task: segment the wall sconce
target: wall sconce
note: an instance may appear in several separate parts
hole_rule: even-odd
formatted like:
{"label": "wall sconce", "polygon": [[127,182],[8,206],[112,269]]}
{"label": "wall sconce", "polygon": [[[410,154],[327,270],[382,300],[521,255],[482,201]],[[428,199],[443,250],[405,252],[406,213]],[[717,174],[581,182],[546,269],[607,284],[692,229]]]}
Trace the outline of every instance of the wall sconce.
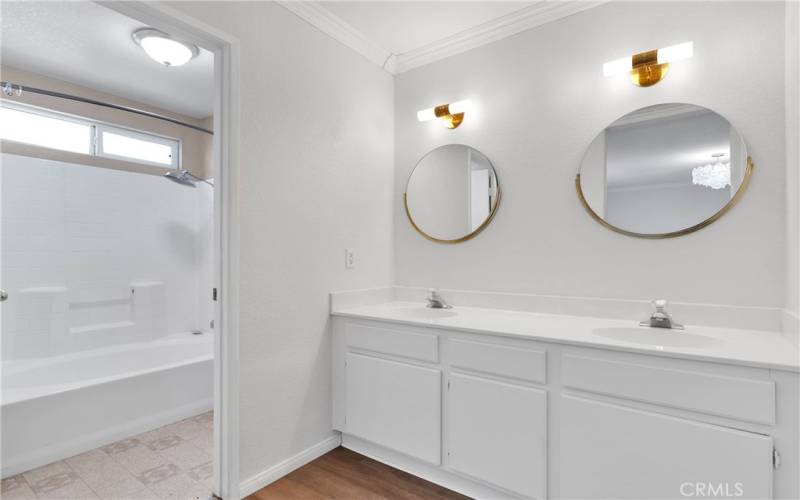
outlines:
{"label": "wall sconce", "polygon": [[440,119],[445,126],[450,129],[457,128],[463,121],[465,112],[468,112],[471,108],[471,100],[463,100],[449,104],[445,104],[424,110],[418,111],[417,115],[418,121],[422,122],[436,119]]}
{"label": "wall sconce", "polygon": [[657,83],[665,77],[669,69],[669,63],[690,58],[693,54],[693,42],[690,41],[664,48],[639,53],[632,56],[623,58],[608,62],[603,65],[604,77],[629,72],[632,81],[636,86],[648,87]]}

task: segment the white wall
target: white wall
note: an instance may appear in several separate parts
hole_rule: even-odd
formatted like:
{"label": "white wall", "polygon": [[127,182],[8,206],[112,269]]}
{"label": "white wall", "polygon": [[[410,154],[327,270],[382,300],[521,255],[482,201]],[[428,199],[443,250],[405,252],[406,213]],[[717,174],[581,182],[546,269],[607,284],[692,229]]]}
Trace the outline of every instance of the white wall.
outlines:
{"label": "white wall", "polygon": [[4,154],[0,156],[0,185],[2,189],[2,283],[11,298],[3,304],[2,327],[2,356],[4,360],[48,356],[104,346],[139,341],[201,329],[206,331],[213,310],[207,300],[209,285],[200,286],[203,266],[210,269],[210,262],[203,257],[210,252],[212,234],[206,228],[213,225],[213,202],[208,185],[192,189],[168,181],[158,176]]}
{"label": "white wall", "polygon": [[800,243],[798,242],[800,234],[800,43],[800,3],[790,0],[786,5],[786,107],[785,124],[786,128],[787,208],[787,224],[786,229],[788,237],[787,254],[787,290],[786,309],[800,315]]}
{"label": "white wall", "polygon": [[[271,467],[334,434],[331,429],[329,291],[393,284],[392,205],[393,175],[393,85],[391,76],[273,2],[174,2],[171,6],[239,38],[241,62],[240,185],[235,188],[239,211],[241,279],[239,285],[241,479]],[[357,249],[357,269],[348,271],[344,265],[344,248]]]}
{"label": "white wall", "polygon": [[[758,3],[720,2],[613,2],[397,76],[396,80],[395,113],[395,192],[396,282],[401,285],[568,295],[628,298],[664,297],[678,301],[783,307],[785,291],[784,80],[784,4],[777,2]],[[705,106],[725,116],[742,133],[757,166],[752,183],[741,203],[717,223],[687,237],[654,241],[635,239],[611,232],[594,222],[578,203],[573,180],[588,145],[609,123],[637,108],[665,102],[684,102]],[[497,217],[477,238],[460,245],[437,245],[422,238],[409,226],[402,208],[402,187],[416,160],[432,148],[448,143],[468,144],[486,154],[498,171],[503,196]],[[695,52],[693,59],[674,64],[665,80],[651,88],[635,88],[627,77],[603,78],[602,63],[625,55],[693,39]],[[417,123],[415,112],[433,105],[471,98],[475,108],[457,130],[448,130],[435,123]],[[757,42],[741,33],[750,33],[758,26]]]}

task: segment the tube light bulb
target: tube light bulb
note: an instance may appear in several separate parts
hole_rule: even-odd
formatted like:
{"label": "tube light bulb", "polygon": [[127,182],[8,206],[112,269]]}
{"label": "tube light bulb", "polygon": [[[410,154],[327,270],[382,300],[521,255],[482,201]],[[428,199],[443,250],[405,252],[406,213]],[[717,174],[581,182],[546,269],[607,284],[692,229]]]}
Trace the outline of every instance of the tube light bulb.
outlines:
{"label": "tube light bulb", "polygon": [[418,121],[422,122],[436,119],[435,108],[430,108],[424,110],[418,111],[417,115]]}
{"label": "tube light bulb", "polygon": [[632,57],[629,56],[612,61],[604,63],[603,68],[603,72],[606,77],[615,75],[623,73],[628,73],[632,68]]}
{"label": "tube light bulb", "polygon": [[693,42],[689,41],[684,43],[679,44],[660,49],[659,48],[657,56],[658,58],[658,64],[670,63],[676,61],[687,59],[692,57],[693,53]]}
{"label": "tube light bulb", "polygon": [[472,107],[472,104],[470,100],[461,100],[463,101],[458,101],[448,105],[448,109],[451,115],[452,114],[465,113],[470,111]]}

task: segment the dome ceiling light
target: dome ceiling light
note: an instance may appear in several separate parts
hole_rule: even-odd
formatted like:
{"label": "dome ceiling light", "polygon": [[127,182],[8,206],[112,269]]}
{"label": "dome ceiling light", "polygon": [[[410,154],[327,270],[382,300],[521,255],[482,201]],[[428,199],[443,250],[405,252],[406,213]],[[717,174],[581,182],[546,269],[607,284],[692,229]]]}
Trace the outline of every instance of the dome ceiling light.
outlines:
{"label": "dome ceiling light", "polygon": [[180,41],[165,33],[151,28],[144,28],[136,31],[132,34],[132,38],[147,54],[151,58],[155,61],[165,66],[179,66],[184,65],[199,54],[199,48],[195,45]]}

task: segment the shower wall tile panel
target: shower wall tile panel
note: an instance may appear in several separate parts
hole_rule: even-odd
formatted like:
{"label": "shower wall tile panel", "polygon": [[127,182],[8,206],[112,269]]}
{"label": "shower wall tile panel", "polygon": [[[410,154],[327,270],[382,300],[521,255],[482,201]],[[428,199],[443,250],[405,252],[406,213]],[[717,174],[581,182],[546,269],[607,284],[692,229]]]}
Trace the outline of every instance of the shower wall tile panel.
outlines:
{"label": "shower wall tile panel", "polygon": [[187,332],[195,329],[208,330],[213,308],[210,300],[213,224],[213,191],[203,183],[194,189],[175,184],[156,176],[2,154],[0,164],[1,197],[0,258],[0,280],[11,296],[4,305],[2,317],[2,354],[3,360],[47,356]]}

